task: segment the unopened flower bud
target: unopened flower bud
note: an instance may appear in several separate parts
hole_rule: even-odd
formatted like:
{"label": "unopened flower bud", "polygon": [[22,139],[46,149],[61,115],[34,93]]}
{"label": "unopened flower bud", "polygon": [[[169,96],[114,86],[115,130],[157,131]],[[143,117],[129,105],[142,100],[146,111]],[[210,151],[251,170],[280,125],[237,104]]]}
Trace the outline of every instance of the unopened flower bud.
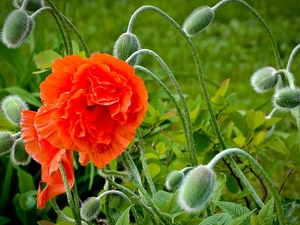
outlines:
{"label": "unopened flower bud", "polygon": [[86,221],[90,221],[96,218],[99,213],[100,213],[101,203],[99,199],[95,197],[91,197],[84,201],[80,209],[80,213],[82,218]]}
{"label": "unopened flower bud", "polygon": [[208,202],[210,197],[214,190],[217,182],[217,177],[214,171],[206,166],[200,165],[188,173],[181,186],[179,190],[179,205],[184,209],[189,212],[193,212],[200,211],[205,207]]}
{"label": "unopened flower bud", "polygon": [[24,166],[29,164],[31,160],[31,156],[27,153],[25,149],[24,142],[21,138],[18,138],[15,142],[12,148],[11,153],[11,159],[13,163],[17,165],[21,165]]}
{"label": "unopened flower bud", "polygon": [[170,172],[166,179],[165,185],[168,190],[176,190],[180,187],[180,183],[181,184],[184,177],[184,173],[181,171],[176,171],[178,170]]}
{"label": "unopened flower bud", "polygon": [[1,104],[1,108],[4,114],[9,121],[16,125],[19,125],[21,120],[21,113],[22,109],[27,109],[28,107],[24,100],[19,97],[20,96],[14,95],[10,95],[5,98],[4,99]]}
{"label": "unopened flower bud", "polygon": [[[44,5],[44,1],[42,0],[29,0],[26,6],[26,10],[33,12],[34,12],[43,7]],[[20,8],[22,5],[24,1],[25,0],[14,0],[13,3],[14,7],[16,8]]]}
{"label": "unopened flower bud", "polygon": [[[127,60],[132,54],[140,49],[140,43],[138,39],[135,34],[129,33],[123,33],[117,40],[114,46],[113,55],[122,60]],[[128,63],[133,66],[134,65],[137,63],[139,57],[137,56],[136,56]]]}
{"label": "unopened flower bud", "polygon": [[0,156],[1,156],[7,153],[11,150],[11,148],[13,145],[15,140],[12,134],[8,132],[0,132]]}
{"label": "unopened flower bud", "polygon": [[193,11],[190,15],[185,21],[183,25],[183,30],[190,36],[192,36],[202,30],[210,24],[214,17],[214,13],[213,9],[208,6],[202,6],[204,7],[200,7]]}
{"label": "unopened flower bud", "polygon": [[9,48],[16,48],[22,44],[23,42],[34,28],[35,23],[33,19],[29,17],[27,13],[25,11],[19,10],[15,10],[9,14],[6,19],[1,34],[1,39],[4,44]]}
{"label": "unopened flower bud", "polygon": [[265,67],[260,69],[253,74],[251,78],[251,83],[253,87],[256,92],[261,93],[269,90],[273,88],[274,88],[278,81],[278,75],[276,75],[276,71],[274,68],[270,67]]}
{"label": "unopened flower bud", "polygon": [[284,109],[289,109],[294,108],[300,105],[300,90],[298,89],[285,88],[278,90],[275,94],[273,100],[274,104],[279,108]]}

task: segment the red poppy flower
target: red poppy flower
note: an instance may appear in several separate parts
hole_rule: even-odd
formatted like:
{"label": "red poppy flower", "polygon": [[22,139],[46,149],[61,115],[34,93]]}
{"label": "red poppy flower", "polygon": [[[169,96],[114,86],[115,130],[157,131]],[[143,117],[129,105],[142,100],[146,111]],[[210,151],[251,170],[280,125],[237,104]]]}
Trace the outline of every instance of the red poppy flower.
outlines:
{"label": "red poppy flower", "polygon": [[34,118],[37,113],[27,110],[22,110],[22,137],[25,142],[26,151],[33,157],[33,159],[42,165],[42,170],[41,183],[47,184],[43,190],[39,186],[37,197],[37,207],[41,209],[45,208],[47,202],[52,198],[58,195],[66,192],[62,178],[58,167],[58,163],[61,162],[65,170],[68,181],[71,188],[75,182],[73,167],[73,152],[63,149],[59,149],[54,147],[46,140],[38,137],[36,130],[34,126]]}
{"label": "red poppy flower", "polygon": [[[58,59],[53,63],[52,72],[40,86],[41,90],[41,98],[43,105],[38,111],[34,117],[34,124],[39,140],[47,140],[54,148],[61,149],[65,149],[78,151],[80,156],[79,160],[82,165],[86,165],[90,159],[97,167],[102,168],[109,163],[123,152],[134,138],[137,129],[140,125],[147,111],[147,102],[148,96],[143,80],[134,74],[134,68],[125,62],[109,55],[97,53],[92,55],[92,57],[84,59],[79,56],[68,56],[62,59]],[[27,144],[26,149],[31,148]],[[37,155],[40,153],[32,153]]]}

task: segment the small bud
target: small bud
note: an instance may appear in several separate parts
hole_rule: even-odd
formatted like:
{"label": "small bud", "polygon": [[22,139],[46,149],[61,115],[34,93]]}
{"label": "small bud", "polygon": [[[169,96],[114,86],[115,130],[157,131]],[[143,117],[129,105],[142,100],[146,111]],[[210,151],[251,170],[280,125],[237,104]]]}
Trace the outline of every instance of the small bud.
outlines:
{"label": "small bud", "polygon": [[190,15],[185,21],[183,25],[183,29],[189,36],[193,36],[194,35],[202,30],[210,24],[214,17],[214,13],[213,9],[208,6],[202,6],[204,7],[200,7],[193,11]]}
{"label": "small bud", "polygon": [[96,218],[99,213],[100,213],[101,203],[99,199],[95,197],[91,197],[84,201],[80,209],[80,213],[82,218],[86,221],[90,221]]}
{"label": "small bud", "polygon": [[217,182],[217,177],[214,171],[206,166],[200,165],[188,173],[181,186],[179,190],[179,203],[182,208],[189,212],[193,212],[200,211],[205,207],[208,202],[210,197],[214,190]]}
{"label": "small bud", "polygon": [[300,105],[300,91],[299,89],[283,88],[276,92],[273,98],[273,102],[278,108],[285,109],[289,109],[294,108]]}
{"label": "small bud", "polygon": [[[140,43],[138,39],[135,34],[129,33],[123,33],[117,40],[114,46],[113,55],[122,60],[127,60],[132,54],[140,49]],[[133,66],[134,65],[138,62],[139,57],[137,56],[136,56],[128,63]]]}
{"label": "small bud", "polygon": [[[43,7],[44,7],[44,1],[42,0],[29,0],[26,6],[26,10],[33,12],[34,12]],[[25,0],[14,0],[13,2],[13,6],[16,8],[21,8],[24,1]]]}
{"label": "small bud", "polygon": [[180,183],[181,184],[184,177],[184,173],[181,171],[176,171],[178,170],[170,172],[166,179],[165,185],[168,190],[176,190],[180,187]]}
{"label": "small bud", "polygon": [[19,125],[21,120],[21,113],[22,109],[27,109],[28,107],[24,100],[19,97],[20,96],[14,95],[10,95],[5,98],[4,99],[1,104],[1,108],[4,114],[9,121],[16,125]]}
{"label": "small bud", "polygon": [[251,78],[251,83],[255,91],[259,93],[262,93],[271,89],[274,88],[278,81],[278,75],[274,74],[276,73],[276,70],[274,68],[270,67],[265,67],[260,69],[253,74]]}
{"label": "small bud", "polygon": [[11,133],[7,132],[0,132],[0,156],[1,156],[9,152],[11,149],[13,145],[15,140]]}
{"label": "small bud", "polygon": [[16,48],[22,44],[23,42],[34,28],[35,23],[33,19],[29,17],[27,13],[25,11],[19,10],[15,10],[9,14],[6,19],[1,33],[1,39],[4,44],[9,48]]}
{"label": "small bud", "polygon": [[15,142],[12,148],[11,153],[11,159],[13,163],[17,165],[21,165],[24,166],[29,164],[31,160],[31,156],[27,153],[25,149],[24,142],[21,138],[18,138]]}

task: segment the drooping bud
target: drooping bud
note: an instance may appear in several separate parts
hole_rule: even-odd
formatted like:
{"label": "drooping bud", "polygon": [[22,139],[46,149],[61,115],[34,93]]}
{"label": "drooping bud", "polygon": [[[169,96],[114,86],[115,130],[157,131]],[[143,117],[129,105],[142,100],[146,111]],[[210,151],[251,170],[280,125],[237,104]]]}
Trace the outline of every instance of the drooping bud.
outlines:
{"label": "drooping bud", "polygon": [[21,138],[18,138],[15,142],[12,148],[11,153],[11,159],[13,163],[17,165],[21,165],[24,166],[29,164],[31,160],[31,156],[27,153],[25,149],[24,142]]}
{"label": "drooping bud", "polygon": [[185,210],[189,212],[193,212],[200,211],[205,207],[209,200],[211,195],[215,188],[217,181],[217,177],[214,171],[208,167],[203,165],[200,165],[188,173],[181,186],[179,190],[179,205]]}
{"label": "drooping bud", "polygon": [[190,15],[185,21],[183,25],[183,29],[189,36],[193,36],[194,35],[202,30],[210,24],[214,17],[214,10],[208,6],[202,6],[193,11]]}
{"label": "drooping bud", "polygon": [[[44,1],[42,0],[29,0],[26,6],[26,10],[33,12],[34,12],[43,7],[44,5]],[[23,4],[24,0],[14,0],[13,3],[14,7],[17,8],[21,8],[22,4]]]}
{"label": "drooping bud", "polygon": [[181,184],[184,177],[184,173],[182,171],[178,171],[176,170],[171,172],[170,172],[166,179],[165,185],[168,190],[176,190],[180,187],[180,183]]}
{"label": "drooping bud", "polygon": [[80,213],[82,218],[86,221],[90,221],[96,218],[97,216],[100,212],[101,204],[100,199],[99,199],[95,197],[91,197],[84,201],[80,209]]}
{"label": "drooping bud", "polygon": [[[140,43],[136,35],[126,32],[128,33],[123,33],[117,40],[115,43],[113,53],[114,56],[124,61],[128,59],[132,54],[140,49]],[[132,66],[137,64],[139,58],[140,57],[136,56],[128,63]]]}
{"label": "drooping bud", "polygon": [[24,100],[19,97],[20,96],[14,95],[10,95],[5,98],[4,99],[1,104],[1,108],[4,114],[9,121],[16,125],[19,125],[21,120],[21,113],[22,109],[27,109],[28,107]]}
{"label": "drooping bud", "polygon": [[35,24],[34,20],[30,17],[28,15],[25,11],[19,10],[15,10],[9,14],[6,19],[1,33],[1,39],[4,44],[9,48],[16,48],[22,44],[23,42],[34,28]]}
{"label": "drooping bud", "polygon": [[300,105],[300,90],[298,89],[285,88],[278,90],[275,94],[273,98],[273,102],[278,108],[285,109],[291,109],[296,107]]}
{"label": "drooping bud", "polygon": [[274,68],[270,67],[265,67],[260,69],[253,74],[251,78],[251,83],[255,91],[259,93],[262,93],[271,89],[274,88],[278,81],[278,75],[276,75],[276,71]]}
{"label": "drooping bud", "polygon": [[15,140],[12,134],[8,132],[0,132],[0,156],[1,156],[9,152],[11,149],[13,145]]}

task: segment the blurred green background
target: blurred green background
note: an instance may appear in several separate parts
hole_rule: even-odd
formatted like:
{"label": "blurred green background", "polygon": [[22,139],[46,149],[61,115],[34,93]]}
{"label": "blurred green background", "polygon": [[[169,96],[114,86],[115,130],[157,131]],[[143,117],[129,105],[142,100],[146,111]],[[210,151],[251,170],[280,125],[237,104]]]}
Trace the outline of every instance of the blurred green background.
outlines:
{"label": "blurred green background", "polygon": [[[252,14],[239,4],[231,2],[218,9],[212,24],[202,32],[193,38],[199,52],[208,87],[212,95],[224,79],[231,78],[231,83],[229,93],[235,92],[239,103],[248,108],[258,108],[267,103],[263,108],[266,112],[271,108],[270,93],[259,96],[252,89],[249,82],[250,75],[258,69],[265,66],[276,66],[267,34]],[[87,42],[91,52],[103,52],[112,53],[114,42],[126,30],[129,19],[133,12],[139,7],[147,4],[157,6],[166,12],[181,25],[188,15],[196,8],[203,5],[213,6],[219,1],[213,0],[204,0],[200,1],[190,0],[176,0],[172,1],[160,0],[147,1],[143,0],[63,0],[53,0],[57,6],[77,27]],[[132,31],[139,37],[143,48],[148,48],[157,52],[166,62],[175,74],[185,93],[193,98],[197,94],[201,92],[194,66],[193,59],[185,42],[178,32],[165,21],[161,16],[151,11],[147,11],[139,15]],[[273,32],[278,45],[284,66],[286,65],[290,52],[300,41],[300,5],[298,0],[281,0],[277,1],[269,0],[250,0],[246,2],[254,8],[265,20]],[[34,35],[40,42],[43,49],[54,48],[58,34],[53,18],[46,12],[37,17]],[[163,77],[164,73],[157,63],[151,57],[145,56],[140,63]],[[6,16],[13,8],[11,1],[3,0],[0,4],[0,24],[2,25]],[[14,71],[10,69],[0,55],[0,64],[1,72],[13,84]],[[295,58],[292,70],[296,78],[300,65],[300,56]],[[20,50],[26,58],[26,51],[30,51],[29,45],[21,45]],[[146,83],[150,92],[156,89],[148,79]]]}

